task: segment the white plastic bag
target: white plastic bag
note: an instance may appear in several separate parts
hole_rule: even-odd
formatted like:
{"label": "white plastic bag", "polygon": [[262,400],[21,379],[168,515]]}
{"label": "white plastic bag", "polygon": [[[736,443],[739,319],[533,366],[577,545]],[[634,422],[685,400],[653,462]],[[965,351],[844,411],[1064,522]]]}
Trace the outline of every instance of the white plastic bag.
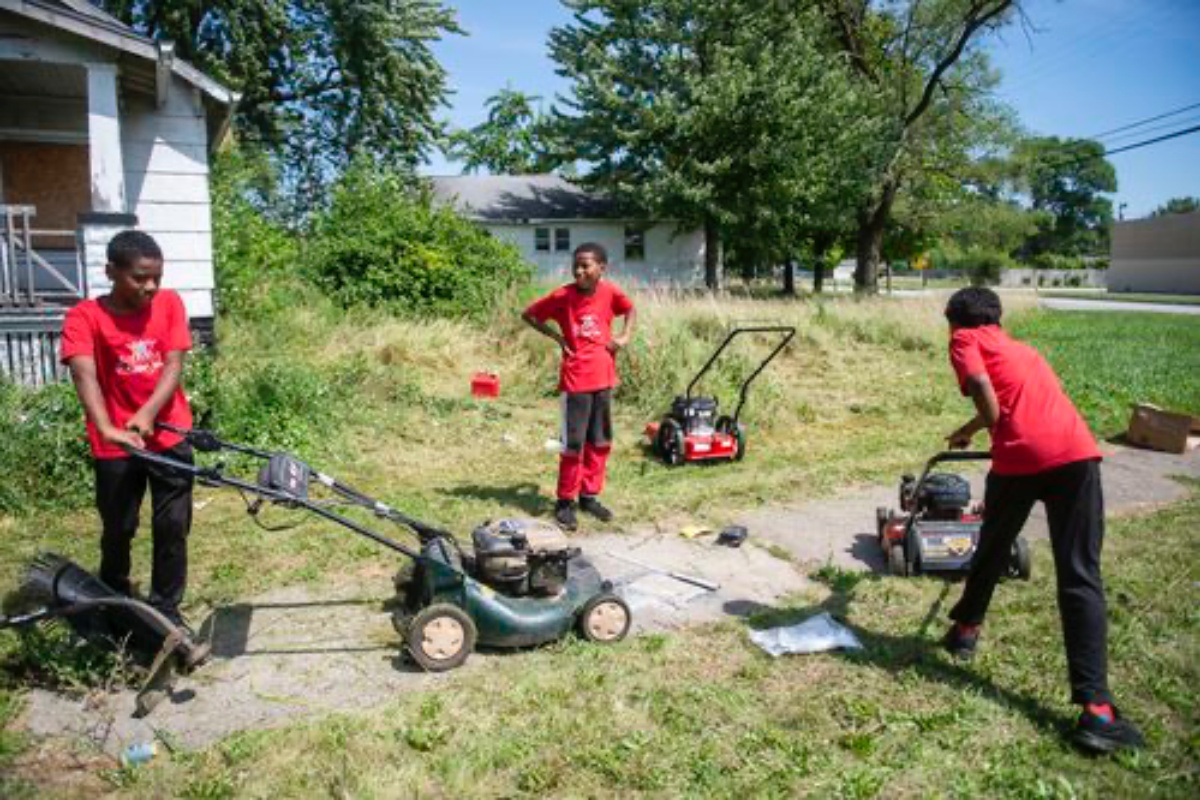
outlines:
{"label": "white plastic bag", "polygon": [[771,655],[777,657],[784,654],[805,654],[840,649],[862,649],[862,645],[853,632],[833,619],[827,611],[794,625],[762,630],[752,630],[749,635],[753,642]]}

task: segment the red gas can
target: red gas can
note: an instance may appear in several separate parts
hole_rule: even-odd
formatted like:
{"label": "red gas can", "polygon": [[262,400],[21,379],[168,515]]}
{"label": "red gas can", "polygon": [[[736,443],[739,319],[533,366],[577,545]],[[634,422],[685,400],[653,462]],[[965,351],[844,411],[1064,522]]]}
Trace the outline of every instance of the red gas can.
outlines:
{"label": "red gas can", "polygon": [[478,372],[473,375],[471,383],[471,391],[473,396],[483,398],[494,398],[499,396],[500,388],[500,382],[499,377],[496,373],[482,372]]}

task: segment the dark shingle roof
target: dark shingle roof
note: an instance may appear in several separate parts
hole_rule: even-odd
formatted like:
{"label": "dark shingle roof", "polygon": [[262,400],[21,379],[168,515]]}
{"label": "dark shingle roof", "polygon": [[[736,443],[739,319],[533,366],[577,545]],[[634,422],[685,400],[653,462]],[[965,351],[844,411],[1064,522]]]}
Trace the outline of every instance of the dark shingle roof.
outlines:
{"label": "dark shingle roof", "polygon": [[622,219],[617,203],[603,194],[585,190],[556,175],[485,175],[431,177],[435,197],[441,201],[451,203],[462,213],[474,219],[499,222],[504,221],[605,219]]}

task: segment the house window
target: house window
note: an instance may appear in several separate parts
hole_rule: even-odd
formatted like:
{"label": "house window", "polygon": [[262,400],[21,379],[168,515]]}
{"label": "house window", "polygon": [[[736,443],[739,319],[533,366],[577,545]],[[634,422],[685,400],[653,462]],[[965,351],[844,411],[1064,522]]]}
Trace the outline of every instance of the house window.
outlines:
{"label": "house window", "polygon": [[571,247],[570,236],[570,228],[555,228],[555,252],[564,252],[569,251]]}
{"label": "house window", "polygon": [[642,261],[645,257],[645,232],[643,229],[626,226],[625,230],[624,243],[624,256],[626,261]]}
{"label": "house window", "polygon": [[535,228],[534,232],[535,238],[535,251],[540,252],[550,252],[550,228]]}

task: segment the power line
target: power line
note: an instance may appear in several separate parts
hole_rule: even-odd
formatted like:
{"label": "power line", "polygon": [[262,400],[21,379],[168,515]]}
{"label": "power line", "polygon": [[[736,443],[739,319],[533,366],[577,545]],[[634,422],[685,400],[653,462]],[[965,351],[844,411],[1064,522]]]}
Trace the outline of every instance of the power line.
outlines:
{"label": "power line", "polygon": [[1116,128],[1093,135],[1085,138],[1094,139],[1098,139],[1110,136],[1112,134],[1134,128],[1140,127],[1148,123],[1169,117],[1177,115],[1185,111],[1200,108],[1200,101],[1193,104],[1183,107]]}
{"label": "power line", "polygon": [[1200,125],[1195,125],[1191,127],[1145,141],[1105,151],[1104,157],[1150,145],[1176,138],[1181,136],[1200,131]]}

